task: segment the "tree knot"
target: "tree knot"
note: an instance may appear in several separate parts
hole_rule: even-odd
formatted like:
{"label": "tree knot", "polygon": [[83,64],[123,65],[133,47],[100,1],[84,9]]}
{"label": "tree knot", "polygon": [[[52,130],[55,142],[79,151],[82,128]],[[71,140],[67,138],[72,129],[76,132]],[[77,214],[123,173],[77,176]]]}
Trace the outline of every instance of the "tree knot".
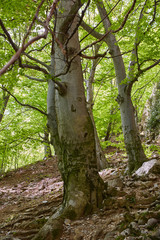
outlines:
{"label": "tree knot", "polygon": [[124,99],[119,93],[116,99],[115,99],[118,103],[120,106],[124,101]]}

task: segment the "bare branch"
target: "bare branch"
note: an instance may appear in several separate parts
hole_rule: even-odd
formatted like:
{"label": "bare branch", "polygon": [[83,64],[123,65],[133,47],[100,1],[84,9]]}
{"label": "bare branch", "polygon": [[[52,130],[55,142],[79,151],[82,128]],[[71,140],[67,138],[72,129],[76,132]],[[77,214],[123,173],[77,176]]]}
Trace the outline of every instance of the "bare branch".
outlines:
{"label": "bare branch", "polygon": [[38,16],[40,9],[42,6],[45,0],[42,0],[38,7],[37,8],[36,14],[35,15],[32,21],[26,34],[24,37],[22,44],[22,49],[25,45],[25,42],[30,33],[33,26]]}
{"label": "bare branch", "polygon": [[4,37],[6,40],[6,38],[5,34],[0,33],[0,36]]}
{"label": "bare branch", "polygon": [[135,4],[136,4],[136,0],[133,0],[133,3],[131,7],[127,13],[122,23],[121,22],[121,26],[117,29],[118,30],[112,31],[112,33],[116,33],[121,30],[124,26],[130,14],[134,8]]}
{"label": "bare branch", "polygon": [[[8,40],[11,45],[16,52],[19,50],[19,47],[15,44],[6,28],[5,27],[1,19],[0,20],[0,25],[4,32],[7,37]],[[32,57],[27,53],[23,52],[25,53],[22,53],[32,60],[38,63],[39,63],[44,66],[48,69],[49,69],[49,66],[46,64],[37,59]],[[45,72],[44,69],[39,67],[38,65],[37,68],[38,69],[35,69],[35,66],[33,66],[33,69],[31,64],[29,67],[29,68],[44,72],[45,74],[47,73],[46,69]],[[20,60],[19,65],[20,67],[24,68],[24,63],[23,65],[20,59],[18,60]],[[26,65],[26,68],[28,68],[27,66],[29,65]]]}
{"label": "bare branch", "polygon": [[144,85],[141,87],[136,89],[134,93],[132,94],[132,98],[136,93],[137,92],[143,89],[144,88],[150,83],[154,80],[155,80],[158,75],[159,75],[160,71],[160,69],[153,78]]}
{"label": "bare branch", "polygon": [[51,41],[49,41],[49,42],[44,45],[44,46],[39,49],[33,49],[26,53],[29,54],[32,52],[35,52],[36,51],[40,52],[47,46],[53,42]]}
{"label": "bare branch", "polygon": [[102,57],[102,58],[107,54],[108,50],[106,51],[102,54],[97,54],[94,56],[88,56],[81,53],[79,55],[84,58],[89,59],[96,59]]}
{"label": "bare branch", "polygon": [[41,79],[35,78],[27,75],[23,75],[29,79],[41,82],[47,82],[47,80],[43,79]]}
{"label": "bare branch", "polygon": [[160,59],[158,60],[153,64],[148,67],[147,67],[143,69],[142,68],[140,73],[143,73],[151,69],[156,66],[160,63]]}
{"label": "bare branch", "polygon": [[0,20],[0,25],[3,31],[7,37],[8,40],[15,51],[19,50],[18,49],[18,46],[14,43],[9,33],[5,27],[3,22],[1,18]]}
{"label": "bare branch", "polygon": [[38,11],[39,13],[39,8],[40,8],[44,1],[45,0],[42,0],[40,4],[37,9],[37,11],[30,26],[28,31],[25,37],[24,37],[22,46],[10,60],[0,71],[0,76],[4,74],[11,65],[15,63],[15,61],[19,58],[23,51],[24,52],[27,48],[27,47],[31,45],[36,41],[37,41],[42,38],[46,38],[48,34],[48,25],[52,15],[53,15],[53,13],[56,8],[56,6],[59,1],[60,0],[56,0],[54,1],[49,14],[46,19],[46,24],[44,33],[36,36],[31,39],[25,44],[25,41],[28,36],[33,25],[37,17]]}
{"label": "bare branch", "polygon": [[37,65],[31,65],[27,64],[23,63],[25,64],[21,63],[20,66],[20,67],[25,68],[31,69],[43,72],[43,73],[48,75],[49,74],[47,70],[44,68],[42,68]]}
{"label": "bare branch", "polygon": [[[118,0],[117,2],[107,15],[102,19],[101,20],[93,29],[89,27],[89,26],[82,21],[82,22],[81,26],[86,28],[83,28],[89,33],[81,39],[80,42],[84,40],[88,35],[92,34],[93,36],[93,34],[96,35],[96,36],[93,37],[100,39],[101,37],[102,39],[102,35],[100,35],[102,34],[98,35],[100,33],[98,33],[94,30],[103,22],[106,17],[108,17],[108,16],[115,8],[119,3],[121,0]],[[99,37],[95,37],[97,36],[98,36]],[[90,30],[88,29],[90,28]],[[100,4],[101,6],[101,3]]]}
{"label": "bare branch", "polygon": [[[96,31],[95,30],[95,29],[97,26],[92,29],[91,27],[82,20],[81,25],[85,31],[89,32],[88,33],[85,37],[85,38],[89,35],[91,34],[92,36],[98,39],[102,38],[103,35],[99,33]],[[80,42],[85,39],[83,38],[80,40]]]}
{"label": "bare branch", "polygon": [[6,91],[9,95],[13,97],[17,103],[24,107],[27,107],[35,110],[46,116],[47,116],[47,113],[41,110],[36,107],[32,106],[28,104],[24,104],[19,101],[11,92],[4,87],[0,87],[2,90]]}
{"label": "bare branch", "polygon": [[45,67],[49,70],[50,67],[45,63],[31,56],[27,53],[24,52],[23,55],[27,56],[28,58],[40,64]]}

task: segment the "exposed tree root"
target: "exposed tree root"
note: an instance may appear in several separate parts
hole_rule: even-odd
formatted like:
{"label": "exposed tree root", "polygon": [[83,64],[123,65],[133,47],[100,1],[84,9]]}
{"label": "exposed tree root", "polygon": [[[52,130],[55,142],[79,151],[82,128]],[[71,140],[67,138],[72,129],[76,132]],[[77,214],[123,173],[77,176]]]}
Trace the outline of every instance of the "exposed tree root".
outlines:
{"label": "exposed tree root", "polygon": [[65,219],[69,219],[74,220],[72,219],[77,219],[83,215],[84,215],[85,212],[88,206],[88,204],[86,204],[86,201],[80,201],[84,199],[77,199],[77,202],[73,197],[73,200],[70,200],[68,206],[63,207],[63,203],[62,205],[50,218],[47,222],[35,236],[32,240],[59,240],[63,232],[63,224]]}
{"label": "exposed tree root", "polygon": [[32,240],[56,240],[60,239],[62,233],[63,227],[63,223],[65,219],[62,208],[61,210],[60,208],[56,213],[53,214],[47,222],[35,236]]}

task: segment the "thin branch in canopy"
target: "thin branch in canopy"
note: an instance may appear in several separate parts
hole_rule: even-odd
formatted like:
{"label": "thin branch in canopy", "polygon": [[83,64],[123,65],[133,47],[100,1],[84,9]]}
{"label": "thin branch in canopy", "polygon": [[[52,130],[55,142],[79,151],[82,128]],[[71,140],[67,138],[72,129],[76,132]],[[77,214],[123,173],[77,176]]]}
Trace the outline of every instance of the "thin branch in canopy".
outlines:
{"label": "thin branch in canopy", "polygon": [[2,90],[6,91],[9,95],[13,97],[16,102],[20,105],[24,107],[27,107],[35,110],[46,116],[47,116],[47,113],[42,110],[39,109],[39,108],[32,106],[28,104],[21,103],[11,92],[4,87],[0,87]]}
{"label": "thin branch in canopy", "polygon": [[40,4],[37,9],[37,11],[33,19],[31,24],[30,25],[29,29],[23,40],[23,43],[21,49],[20,47],[14,56],[13,54],[13,56],[9,61],[0,71],[0,76],[4,74],[10,66],[16,62],[16,60],[18,60],[20,56],[25,50],[26,49],[36,41],[37,41],[42,38],[44,38],[46,39],[49,30],[48,29],[49,21],[50,21],[53,14],[54,14],[54,10],[56,9],[57,4],[59,1],[60,0],[55,0],[52,5],[49,15],[46,18],[45,25],[45,29],[44,33],[43,33],[32,38],[26,43],[25,42],[26,38],[27,38],[34,23],[36,19],[39,12],[39,10],[42,5],[44,1],[45,0],[42,0]]}

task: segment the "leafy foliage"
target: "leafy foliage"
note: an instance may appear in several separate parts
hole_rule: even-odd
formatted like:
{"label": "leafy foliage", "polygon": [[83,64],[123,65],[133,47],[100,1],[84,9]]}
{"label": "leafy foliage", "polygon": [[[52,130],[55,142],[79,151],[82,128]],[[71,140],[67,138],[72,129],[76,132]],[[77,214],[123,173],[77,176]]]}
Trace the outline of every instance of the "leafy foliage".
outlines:
{"label": "leafy foliage", "polygon": [[[152,0],[144,1],[138,0],[133,12],[129,16],[122,30],[116,33],[119,46],[123,55],[123,61],[127,70],[131,59],[131,54],[135,46],[135,40],[138,42],[137,47],[137,61],[135,65],[134,74],[138,77],[132,88],[132,97],[134,105],[138,115],[138,121],[140,121],[147,101],[152,91],[154,84],[159,77],[159,71],[158,67],[142,72],[139,69],[143,70],[160,59],[160,52],[158,51],[160,43],[160,35],[159,22],[160,18],[159,5],[158,1],[155,7]],[[28,109],[18,105],[11,95],[2,121],[0,124],[0,132],[1,136],[0,145],[0,165],[3,169],[16,166],[27,163],[43,157],[43,139],[39,136],[44,134],[44,127],[46,124],[46,117],[35,110]],[[21,56],[20,63],[17,61],[0,79],[0,87],[4,87],[10,91],[20,102],[34,106],[46,112],[47,82],[51,75],[43,73],[42,68],[48,71],[50,62],[52,34],[54,30],[54,18],[50,24],[50,33],[46,39],[42,39],[29,46],[26,52],[30,57],[24,54]],[[104,148],[108,145],[113,143],[109,141],[104,142],[108,126],[111,124],[110,136],[116,136],[119,140],[121,149],[124,145],[122,137],[121,120],[118,103],[115,100],[118,94],[115,80],[116,76],[110,54],[107,45],[104,41],[99,41],[100,46],[99,53],[102,54],[106,52],[105,57],[101,57],[96,68],[93,85],[94,91],[94,100],[93,111],[98,134]],[[2,18],[4,24],[14,43],[19,47],[22,45],[23,39],[36,12],[38,5],[38,1],[28,0],[21,1],[19,0],[1,0],[0,18]],[[115,30],[119,28],[124,20],[132,4],[130,1],[121,1],[115,6],[116,2],[113,0],[103,2],[109,15],[112,26],[110,30]],[[104,26],[96,7],[96,1],[92,1],[86,12],[83,20],[96,31],[101,34],[105,33]],[[5,33],[0,28],[0,69],[8,62],[15,52]],[[49,11],[52,1],[49,0],[44,2],[40,10],[39,15],[40,22],[37,18],[30,32],[30,38],[43,31],[43,23]],[[79,25],[79,32],[81,48],[87,47],[82,53],[89,56],[94,56],[94,47],[89,45],[96,40],[91,33],[89,34]],[[151,116],[148,122],[148,127],[150,131],[159,129],[159,99],[151,110]],[[92,59],[82,58],[82,65],[85,81],[89,78],[92,66]],[[3,91],[0,89],[0,105],[3,106]],[[19,66],[24,63],[27,68]],[[88,1],[81,1],[85,4]],[[142,12],[143,17],[139,18]],[[23,158],[23,163],[19,161]],[[36,70],[41,68],[41,71]]]}

